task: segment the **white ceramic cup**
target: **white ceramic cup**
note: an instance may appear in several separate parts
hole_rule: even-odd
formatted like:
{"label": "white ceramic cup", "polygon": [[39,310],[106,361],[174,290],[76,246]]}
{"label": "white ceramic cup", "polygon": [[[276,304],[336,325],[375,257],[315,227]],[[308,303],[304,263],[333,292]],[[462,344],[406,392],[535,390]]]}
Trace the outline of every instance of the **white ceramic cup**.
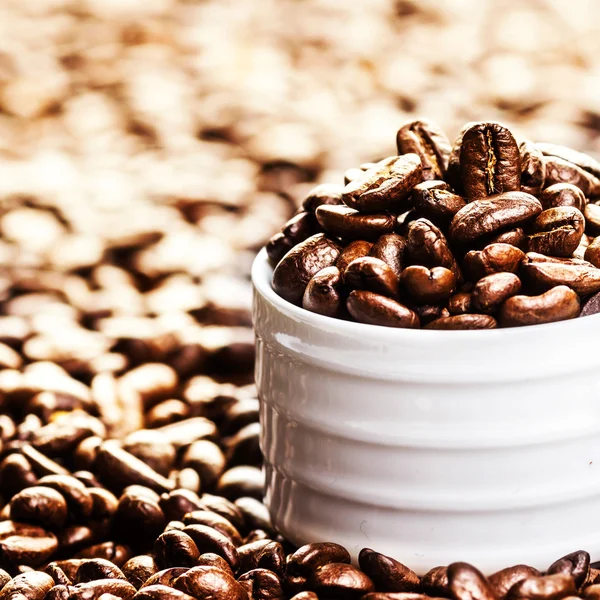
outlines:
{"label": "white ceramic cup", "polygon": [[521,562],[543,569],[565,553],[584,548],[600,559],[600,315],[531,327],[477,331],[442,331],[395,329],[336,320],[311,313],[282,300],[271,288],[272,272],[263,249],[252,266],[257,357],[256,378],[261,405],[262,441],[266,473],[266,502],[275,526],[297,545],[314,541],[334,541],[346,546],[354,557],[366,546],[392,556],[419,572],[460,560],[473,563],[486,573]]}

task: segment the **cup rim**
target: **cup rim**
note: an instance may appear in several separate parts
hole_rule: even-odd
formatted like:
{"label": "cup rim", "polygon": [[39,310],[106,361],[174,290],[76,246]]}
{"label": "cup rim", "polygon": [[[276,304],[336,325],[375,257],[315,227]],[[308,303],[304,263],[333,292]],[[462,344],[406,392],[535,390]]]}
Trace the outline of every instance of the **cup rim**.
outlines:
{"label": "cup rim", "polygon": [[272,287],[272,269],[264,246],[255,257],[251,270],[251,278],[255,290],[281,313],[291,319],[319,329],[333,333],[359,337],[363,339],[383,341],[422,342],[426,339],[430,341],[491,342],[501,339],[506,342],[525,343],[537,334],[554,335],[558,339],[560,335],[589,334],[590,327],[600,325],[600,313],[593,315],[549,323],[514,327],[472,330],[440,330],[399,328],[367,324],[334,318],[314,313],[295,305],[278,295]]}

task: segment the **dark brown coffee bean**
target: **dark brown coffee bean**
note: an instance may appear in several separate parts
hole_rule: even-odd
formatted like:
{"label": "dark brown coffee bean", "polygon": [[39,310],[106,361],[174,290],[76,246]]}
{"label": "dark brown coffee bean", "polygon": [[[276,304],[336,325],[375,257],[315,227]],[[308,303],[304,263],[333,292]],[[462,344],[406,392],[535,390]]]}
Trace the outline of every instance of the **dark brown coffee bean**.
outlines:
{"label": "dark brown coffee bean", "polygon": [[234,572],[238,569],[239,559],[238,553],[234,545],[227,536],[212,527],[196,524],[186,526],[183,532],[193,539],[196,545],[200,554],[209,553],[217,554],[226,560]]}
{"label": "dark brown coffee bean", "polygon": [[53,489],[60,493],[66,501],[69,513],[76,520],[85,520],[91,516],[93,509],[93,499],[91,494],[84,484],[74,477],[63,475],[49,475],[39,479],[39,484]]}
{"label": "dark brown coffee bean", "polygon": [[[234,575],[232,570],[228,563],[222,557],[217,555],[213,553],[205,553],[199,556],[197,561],[196,566],[207,566],[214,567],[226,572],[232,576]],[[243,572],[247,569],[240,568],[238,572]]]}
{"label": "dark brown coffee bean", "polygon": [[368,548],[364,548],[360,553],[358,558],[360,567],[363,571],[373,582],[377,590],[384,592],[415,592],[420,590],[420,579],[413,571],[401,563],[392,558],[374,551]]}
{"label": "dark brown coffee bean", "polygon": [[[390,157],[381,161],[368,170],[360,177],[347,184],[344,189],[342,199],[347,206],[363,213],[375,213],[390,210],[398,211],[409,195],[412,188],[423,179],[421,160],[417,154],[405,154],[397,157]],[[327,229],[319,217],[319,209],[316,210],[317,218],[323,227]],[[370,239],[365,236],[357,236],[366,239]]]}
{"label": "dark brown coffee bean", "polygon": [[438,226],[445,227],[450,224],[455,214],[464,207],[466,203],[464,198],[447,190],[437,188],[427,187],[427,183],[434,183],[432,182],[425,182],[416,186],[413,189],[412,195],[415,207],[419,214],[437,224]]}
{"label": "dark brown coffee bean", "polygon": [[202,503],[197,493],[184,489],[177,489],[167,494],[162,494],[160,501],[160,505],[167,520],[181,520],[186,514],[196,510],[202,509]]}
{"label": "dark brown coffee bean", "polygon": [[472,301],[472,305],[475,311],[483,313],[492,313],[505,301],[512,296],[516,295],[521,290],[521,280],[513,273],[509,273],[502,272],[488,275],[478,281],[474,287],[471,295]]}
{"label": "dark brown coffee bean", "polygon": [[488,580],[491,587],[497,600],[504,600],[512,587],[519,582],[531,576],[537,577],[541,573],[536,569],[526,565],[516,565],[501,570],[489,576]]}
{"label": "dark brown coffee bean", "polygon": [[139,589],[148,579],[159,571],[159,568],[154,558],[149,555],[139,555],[130,559],[123,565],[122,570],[125,577],[136,589]]}
{"label": "dark brown coffee bean", "polygon": [[95,464],[98,475],[112,490],[121,491],[128,485],[137,484],[146,486],[160,493],[167,492],[173,488],[173,483],[155,471],[141,460],[112,442],[105,442],[99,449]]}
{"label": "dark brown coffee bean", "polygon": [[559,285],[538,296],[514,296],[508,299],[500,309],[499,320],[502,326],[519,326],[553,322],[578,317],[580,310],[580,303],[579,298],[575,292],[567,286]]}
{"label": "dark brown coffee bean", "polygon": [[439,305],[423,304],[411,304],[410,309],[416,313],[419,318],[421,326],[423,326],[439,318],[450,316],[448,309]]}
{"label": "dark brown coffee bean", "polygon": [[70,588],[69,600],[84,600],[100,598],[104,594],[110,594],[122,600],[131,600],[136,592],[135,588],[127,581],[116,579],[97,579],[97,580],[80,583]]}
{"label": "dark brown coffee bean", "polygon": [[472,243],[483,237],[491,236],[502,230],[525,224],[533,220],[542,210],[541,204],[537,198],[523,192],[508,192],[491,196],[484,200],[477,200],[468,204],[455,215],[449,228],[449,236],[452,241],[459,244]]}
{"label": "dark brown coffee bean", "polygon": [[458,292],[450,297],[448,301],[448,310],[451,315],[467,314],[473,312],[472,300],[472,296],[470,292]]}
{"label": "dark brown coffee bean", "polygon": [[399,283],[398,278],[393,270],[382,260],[369,256],[355,259],[347,267],[344,274],[344,281],[350,288],[360,290],[367,290],[375,293],[397,299]]}
{"label": "dark brown coffee bean", "polygon": [[600,235],[600,205],[594,203],[590,203],[585,206],[584,210],[584,214],[586,226],[585,229],[587,234],[594,236]]}
{"label": "dark brown coffee bean", "polygon": [[2,569],[0,569],[0,592],[6,584],[11,580],[11,576],[8,573]]}
{"label": "dark brown coffee bean", "polygon": [[140,429],[129,434],[123,441],[123,449],[140,459],[158,473],[163,476],[167,476],[174,465],[176,456],[175,448],[169,442],[163,434],[156,430]]}
{"label": "dark brown coffee bean", "polygon": [[190,570],[186,567],[171,567],[157,572],[144,582],[140,589],[142,589],[154,585],[163,585],[173,587],[174,583],[178,577]]}
{"label": "dark brown coffee bean", "polygon": [[350,554],[344,547],[338,544],[327,542],[320,542],[318,543],[313,543],[302,546],[289,557],[287,565],[287,574],[290,576],[309,577],[311,573],[330,563],[345,563],[350,564],[351,560]]}
{"label": "dark brown coffee bean", "polygon": [[175,580],[173,587],[190,595],[197,598],[217,598],[225,600],[248,600],[248,595],[242,586],[231,576],[226,572],[213,567],[205,566],[198,566],[189,570]]}
{"label": "dark brown coffee bean", "polygon": [[202,510],[196,510],[187,514],[183,518],[184,525],[204,525],[215,529],[224,535],[228,537],[235,546],[241,545],[242,541],[240,534],[230,521],[219,514],[209,510],[204,509]]}
{"label": "dark brown coffee bean", "polygon": [[260,468],[254,466],[242,465],[229,468],[221,477],[217,486],[216,491],[227,499],[234,500],[241,496],[251,496],[258,499],[262,499],[265,481],[264,474]]}
{"label": "dark brown coffee bean", "polygon": [[168,586],[162,585],[152,585],[139,590],[133,597],[134,600],[196,600],[194,597]]}
{"label": "dark brown coffee bean", "polygon": [[342,200],[343,185],[326,183],[318,185],[311,190],[302,202],[302,208],[306,211],[314,213],[319,206],[324,205],[339,205],[343,203]]}
{"label": "dark brown coffee bean", "polygon": [[222,496],[218,496],[204,493],[201,499],[202,507],[206,510],[211,511],[220,515],[226,519],[239,531],[243,531],[245,526],[244,515],[238,506],[228,499]]}
{"label": "dark brown coffee bean", "polygon": [[448,584],[453,600],[494,600],[494,594],[486,578],[474,567],[466,563],[457,562],[448,566]]}
{"label": "dark brown coffee bean", "polygon": [[269,260],[272,266],[276,266],[286,253],[299,243],[305,240],[316,232],[316,224],[313,212],[300,212],[292,217],[282,228],[281,232],[273,235],[265,246]]}
{"label": "dark brown coffee bean", "polygon": [[447,137],[438,125],[427,119],[411,121],[403,125],[397,132],[396,141],[399,154],[413,153],[418,155],[421,161],[424,180],[430,180],[443,179],[445,174],[451,150],[451,145]]}
{"label": "dark brown coffee bean", "polygon": [[544,290],[561,285],[566,285],[582,296],[600,291],[600,270],[585,261],[577,259],[558,258],[550,257],[536,253],[527,253],[521,267],[522,279],[536,289]]}
{"label": "dark brown coffee bean", "polygon": [[354,260],[359,257],[368,256],[373,246],[373,243],[363,240],[355,240],[342,249],[338,258],[336,261],[335,265],[343,276],[344,273],[348,265]]}
{"label": "dark brown coffee bean", "polygon": [[341,281],[341,277],[339,269],[335,266],[330,266],[320,271],[313,276],[305,289],[302,301],[302,307],[307,310],[315,313],[331,317],[334,317],[338,315],[343,304],[343,300],[340,293]]}
{"label": "dark brown coffee bean", "polygon": [[375,241],[382,235],[392,233],[394,229],[396,221],[392,214],[385,212],[365,214],[346,206],[322,206],[317,209],[316,218],[325,231],[330,234],[348,240],[360,240]]}
{"label": "dark brown coffee bean", "polygon": [[580,316],[588,316],[600,313],[600,292],[598,292],[585,301],[581,311]]}
{"label": "dark brown coffee bean", "polygon": [[521,169],[521,190],[525,192],[536,196],[540,193],[544,186],[545,180],[545,164],[543,160],[543,155],[539,148],[532,142],[528,140],[524,140],[519,146]]}
{"label": "dark brown coffee bean", "polygon": [[45,573],[38,571],[24,573],[16,576],[4,586],[0,592],[0,600],[43,600],[50,591],[54,585],[53,579]]}
{"label": "dark brown coffee bean", "polygon": [[419,219],[410,224],[408,230],[407,245],[409,258],[413,264],[422,265],[429,268],[441,266],[453,271],[458,278],[460,278],[460,271],[447,241],[444,235],[439,228],[429,221],[425,219]]}
{"label": "dark brown coffee bean", "polygon": [[21,452],[29,462],[35,474],[39,477],[50,475],[68,475],[69,473],[67,469],[66,469],[55,461],[49,458],[29,444],[23,444],[20,449]]}
{"label": "dark brown coffee bean", "polygon": [[567,596],[576,594],[576,588],[572,576],[561,573],[539,577],[529,577],[518,582],[508,591],[507,598],[510,600],[559,600]]}
{"label": "dark brown coffee bean", "polygon": [[600,192],[600,179],[577,166],[573,163],[557,157],[547,157],[544,158],[546,170],[546,176],[545,185],[548,186],[558,183],[569,183],[579,188],[586,197],[597,197]]}
{"label": "dark brown coffee bean", "polygon": [[68,555],[94,542],[99,538],[105,537],[109,533],[110,526],[110,522],[89,523],[92,526],[81,525],[77,524],[69,525],[58,531],[57,536],[59,542],[59,546],[62,552]]}
{"label": "dark brown coffee bean", "polygon": [[127,546],[110,541],[89,546],[77,553],[76,558],[104,558],[114,563],[119,567],[123,566],[131,556],[131,549]]}
{"label": "dark brown coffee bean", "polygon": [[586,197],[581,190],[577,187],[568,183],[558,183],[545,188],[539,197],[542,206],[546,209],[564,206],[570,206],[576,208],[581,211],[583,211],[587,203]]}
{"label": "dark brown coffee bean", "polygon": [[426,325],[424,329],[447,330],[459,330],[486,329],[497,328],[497,321],[489,315],[481,314],[458,314],[440,318]]}
{"label": "dark brown coffee bean", "polygon": [[596,584],[595,585],[591,585],[585,588],[581,594],[581,598],[585,600],[597,600],[600,596],[600,585]]}
{"label": "dark brown coffee bean", "polygon": [[[72,585],[73,580],[67,576],[64,570],[55,562],[51,562],[45,567],[44,572],[52,577],[55,585]],[[0,580],[0,590],[2,587],[2,583]]]}
{"label": "dark brown coffee bean", "polygon": [[595,266],[595,267],[600,268],[600,235],[592,240],[586,249],[584,255],[584,259]]}
{"label": "dark brown coffee bean", "polygon": [[533,232],[528,238],[528,251],[541,253],[551,256],[567,257],[572,255],[579,244],[584,232],[585,223],[583,215],[576,207],[557,207],[545,210],[539,214],[533,223]]}
{"label": "dark brown coffee bean", "polygon": [[383,261],[389,266],[398,278],[399,278],[403,269],[407,246],[407,242],[405,238],[397,234],[391,234],[382,235],[372,247],[368,255]]}
{"label": "dark brown coffee bean", "polygon": [[146,487],[136,491],[136,486],[129,486],[120,498],[115,517],[115,527],[122,539],[126,540],[128,544],[137,549],[142,550],[152,543],[164,528],[166,521],[165,517],[160,507],[158,498],[153,493],[149,494],[145,493]]}
{"label": "dark brown coffee bean", "polygon": [[46,561],[58,550],[58,540],[56,536],[43,528],[37,526],[5,520],[0,522],[0,564],[6,567],[20,565],[37,566]]}
{"label": "dark brown coffee bean", "polygon": [[195,565],[200,553],[194,541],[185,532],[172,530],[161,534],[156,540],[154,544],[154,554],[159,565],[164,568],[178,566],[186,566],[190,567]]}
{"label": "dark brown coffee bean", "polygon": [[323,600],[331,599],[350,600],[358,598],[367,593],[374,591],[375,587],[370,578],[365,574],[351,565],[344,563],[329,563],[312,573],[307,582],[308,588],[316,593]]}
{"label": "dark brown coffee bean", "polygon": [[463,139],[464,135],[472,126],[478,124],[475,122],[468,122],[461,130],[453,142],[451,152],[449,156],[445,180],[449,183],[452,189],[458,194],[463,194],[463,186],[461,178],[460,158]]}
{"label": "dark brown coffee bean", "polygon": [[452,271],[444,267],[435,267],[431,269],[418,265],[414,265],[406,268],[403,272],[401,278],[401,284],[416,302],[425,303],[434,303],[447,300],[454,290],[456,286],[456,277]]}
{"label": "dark brown coffee bean", "polygon": [[[54,565],[56,568],[61,570],[69,581],[68,585],[71,585],[75,578],[78,570],[84,559],[66,559],[52,562],[47,566]],[[46,572],[51,575],[47,570]]]}
{"label": "dark brown coffee bean", "polygon": [[83,583],[101,579],[125,579],[123,572],[115,565],[111,562],[105,559],[91,559],[82,561],[75,578],[74,583]]}
{"label": "dark brown coffee bean", "polygon": [[63,495],[51,488],[43,486],[34,486],[23,490],[13,497],[10,503],[11,518],[17,521],[21,521],[28,523],[43,525],[51,529],[55,529],[60,528],[65,525],[67,519],[68,511],[67,503]]}
{"label": "dark brown coffee bean", "polygon": [[424,594],[409,592],[371,592],[363,596],[360,600],[431,600],[431,596]]}
{"label": "dark brown coffee bean", "polygon": [[590,556],[588,552],[580,550],[568,554],[554,562],[547,570],[547,574],[553,574],[560,573],[570,575],[573,579],[577,588],[579,588],[587,581],[590,565]]}
{"label": "dark brown coffee bean", "polygon": [[238,580],[239,584],[246,590],[249,600],[279,600],[284,597],[280,579],[275,573],[267,569],[260,568],[252,570],[242,575]]}
{"label": "dark brown coffee bean", "polygon": [[247,530],[254,530],[259,529],[275,534],[271,524],[269,512],[267,508],[262,501],[256,499],[251,497],[240,497],[235,500],[235,505],[242,514]]}
{"label": "dark brown coffee bean", "polygon": [[92,499],[93,506],[91,518],[99,520],[113,517],[118,507],[118,500],[115,495],[111,492],[102,488],[89,488],[89,493]]}
{"label": "dark brown coffee bean", "polygon": [[423,591],[428,595],[435,598],[437,596],[447,598],[451,597],[448,580],[448,571],[446,566],[439,566],[433,568],[424,575],[421,580],[421,586]]}
{"label": "dark brown coffee bean", "polygon": [[316,234],[298,245],[291,251],[284,258],[277,266],[273,275],[273,288],[281,297],[295,304],[300,304],[306,287],[311,278],[322,269],[334,264],[339,255],[341,248],[337,242],[323,234]]}
{"label": "dark brown coffee bean", "polygon": [[523,228],[519,227],[490,236],[485,242],[486,244],[503,243],[512,245],[519,249],[524,250],[526,249],[527,237]]}
{"label": "dark brown coffee bean", "polygon": [[521,170],[519,149],[513,135],[506,127],[494,122],[483,122],[472,125],[463,135],[460,156],[460,166],[461,178],[466,198],[470,201],[481,199],[506,192],[518,191],[520,187]]}
{"label": "dark brown coffee bean", "polygon": [[473,250],[468,252],[465,256],[463,262],[463,270],[466,276],[472,281],[476,281],[490,274],[500,272],[517,273],[525,256],[524,252],[512,245],[499,243],[494,243],[487,246],[482,250]]}
{"label": "dark brown coffee bean", "polygon": [[32,467],[28,460],[21,454],[14,453],[5,457],[0,464],[0,490],[9,497],[10,497],[27,487],[36,485],[38,478],[33,471]]}
{"label": "dark brown coffee bean", "polygon": [[350,293],[347,302],[347,309],[354,319],[359,322],[374,325],[378,325],[405,328],[419,328],[419,317],[411,310],[404,305],[390,298],[369,291],[359,290],[355,290]]}

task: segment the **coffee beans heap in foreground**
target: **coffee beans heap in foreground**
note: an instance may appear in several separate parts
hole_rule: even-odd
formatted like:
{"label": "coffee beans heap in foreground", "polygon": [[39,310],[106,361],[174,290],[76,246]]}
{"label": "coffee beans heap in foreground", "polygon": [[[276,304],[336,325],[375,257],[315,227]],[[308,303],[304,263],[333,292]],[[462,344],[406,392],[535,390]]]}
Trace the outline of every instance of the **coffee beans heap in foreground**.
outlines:
{"label": "coffee beans heap in foreground", "polygon": [[548,323],[600,312],[600,161],[566,147],[517,139],[507,127],[495,122],[468,123],[452,145],[442,130],[430,121],[416,120],[405,124],[397,133],[398,155],[346,171],[345,185],[321,184],[311,191],[294,217],[270,240],[266,250],[274,268],[273,287],[282,298],[320,315],[391,327],[438,329],[484,329]]}

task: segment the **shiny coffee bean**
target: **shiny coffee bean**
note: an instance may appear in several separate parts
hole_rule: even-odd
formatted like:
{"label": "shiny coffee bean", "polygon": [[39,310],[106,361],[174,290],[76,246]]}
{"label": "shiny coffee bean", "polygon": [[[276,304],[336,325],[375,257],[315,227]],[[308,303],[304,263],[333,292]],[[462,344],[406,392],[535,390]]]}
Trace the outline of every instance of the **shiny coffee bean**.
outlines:
{"label": "shiny coffee bean", "polygon": [[179,566],[188,566],[190,567],[195,565],[200,553],[195,543],[189,535],[182,531],[178,531],[172,530],[161,534],[156,540],[154,544],[154,554],[159,565],[164,568]]}
{"label": "shiny coffee bean", "polygon": [[158,571],[144,582],[140,589],[144,589],[146,587],[154,585],[164,585],[172,587],[177,578],[188,571],[189,567],[172,567]]}
{"label": "shiny coffee bean", "polygon": [[499,320],[502,326],[518,326],[548,323],[577,317],[580,312],[580,301],[576,293],[568,287],[563,285],[559,285],[538,296],[523,296],[519,295],[509,298],[500,309]]}
{"label": "shiny coffee bean", "polygon": [[567,257],[571,256],[579,244],[584,232],[585,222],[583,214],[576,208],[565,206],[547,209],[540,213],[532,224],[533,232],[528,238],[528,251],[542,253],[550,256]]}
{"label": "shiny coffee bean", "polygon": [[446,330],[459,330],[482,329],[491,329],[497,327],[497,321],[489,315],[481,314],[458,314],[440,318],[431,322],[424,327],[425,329]]}
{"label": "shiny coffee bean", "polygon": [[349,600],[361,598],[364,594],[374,591],[375,587],[372,581],[366,574],[349,564],[343,563],[329,563],[312,573],[307,582],[308,589],[315,592],[322,600],[332,599]]}
{"label": "shiny coffee bean", "polygon": [[488,313],[492,313],[505,301],[512,296],[517,295],[521,288],[521,280],[513,273],[506,273],[502,272],[488,275],[478,281],[475,285],[471,295],[472,305],[475,312]]}
{"label": "shiny coffee bean", "polygon": [[351,262],[346,269],[344,275],[344,283],[352,289],[369,291],[392,298],[397,298],[399,282],[395,272],[382,260],[370,256],[358,258]]}
{"label": "shiny coffee bean", "polygon": [[485,244],[502,243],[509,244],[519,249],[524,250],[526,249],[527,235],[522,227],[515,227],[517,228],[510,229],[491,236],[485,241]]}
{"label": "shiny coffee bean", "polygon": [[338,315],[343,305],[343,299],[341,293],[341,275],[339,269],[335,266],[330,266],[316,273],[307,284],[302,301],[302,307],[308,311],[327,316],[334,317]]}
{"label": "shiny coffee bean", "polygon": [[513,600],[521,599],[526,600],[559,600],[568,596],[576,594],[576,587],[573,579],[570,575],[560,574],[555,574],[537,577],[533,576],[522,580],[515,584],[509,591],[506,599]]}
{"label": "shiny coffee bean", "polygon": [[449,236],[452,241],[458,244],[472,243],[483,237],[491,236],[502,230],[525,224],[532,221],[543,209],[538,199],[523,192],[507,192],[501,194],[489,196],[484,200],[477,200],[468,204],[455,215],[449,228]]}
{"label": "shiny coffee bean", "polygon": [[134,600],[196,600],[194,597],[168,586],[158,584],[156,585],[149,586],[139,590],[133,597]]}
{"label": "shiny coffee bean", "polygon": [[439,566],[433,568],[424,575],[421,580],[421,585],[423,592],[432,597],[439,597],[450,598],[451,594],[448,581],[448,569],[444,566]]}
{"label": "shiny coffee bean", "polygon": [[478,200],[506,192],[518,191],[520,188],[521,170],[519,149],[512,133],[505,127],[495,122],[483,122],[472,125],[463,135],[460,156],[460,174],[466,197],[469,201]]}
{"label": "shiny coffee bean", "polygon": [[600,235],[600,205],[594,203],[590,203],[585,206],[584,210],[584,214],[586,227],[586,234],[594,236]]}
{"label": "shiny coffee bean", "polygon": [[570,206],[576,208],[582,212],[587,204],[586,198],[580,188],[568,183],[557,183],[545,188],[539,197],[541,203],[544,209],[566,206]]}
{"label": "shiny coffee bean", "polygon": [[34,486],[23,490],[13,497],[10,503],[10,509],[12,520],[28,523],[43,525],[51,529],[57,529],[65,525],[68,514],[68,510],[67,503],[63,495],[50,487],[40,486]]}
{"label": "shiny coffee bean", "polygon": [[473,311],[472,300],[472,296],[470,292],[459,292],[452,295],[448,300],[448,310],[451,315],[467,314]]}
{"label": "shiny coffee bean", "polygon": [[275,573],[267,569],[255,569],[245,573],[238,579],[238,583],[246,590],[249,600],[281,600],[284,596],[280,579]]}
{"label": "shiny coffee bean", "polygon": [[399,278],[404,266],[405,257],[407,246],[407,242],[405,238],[397,234],[390,234],[382,235],[370,249],[368,255],[383,261],[391,268],[395,275]]}
{"label": "shiny coffee bean", "polygon": [[414,265],[406,268],[403,272],[401,278],[401,285],[416,302],[423,303],[433,303],[445,301],[450,297],[456,286],[456,278],[454,273],[450,270],[444,267],[435,267],[431,269],[418,265]]}
{"label": "shiny coffee bean", "polygon": [[528,140],[524,140],[519,146],[521,169],[521,191],[537,196],[544,187],[546,170],[542,152],[534,143]]}
{"label": "shiny coffee bean", "polygon": [[525,565],[515,565],[496,572],[488,577],[489,584],[497,600],[504,600],[512,587],[521,581],[529,577],[535,577],[540,576],[540,572],[535,568]]}
{"label": "shiny coffee bean", "polygon": [[224,600],[248,600],[247,594],[243,587],[230,575],[224,571],[213,567],[203,566],[197,566],[187,571],[178,577],[173,583],[173,587],[178,590],[197,598],[218,598]]}
{"label": "shiny coffee bean", "polygon": [[195,543],[200,554],[209,553],[217,554],[226,560],[234,572],[237,570],[239,563],[239,558],[237,550],[231,540],[225,535],[212,527],[196,524],[185,526],[183,533],[187,534]]}
{"label": "shiny coffee bean", "polygon": [[392,233],[395,226],[395,218],[391,213],[383,212],[365,214],[346,206],[322,206],[317,209],[316,216],[319,223],[328,234],[348,240],[365,240],[374,242],[382,235]]}
{"label": "shiny coffee bean", "polygon": [[43,528],[38,526],[15,522],[11,520],[0,521],[0,557],[4,567],[11,568],[17,565],[37,566],[46,561],[57,551],[59,544],[57,536]]}
{"label": "shiny coffee bean", "polygon": [[419,319],[421,326],[423,326],[439,318],[450,316],[448,309],[439,305],[423,304],[411,304],[410,308],[415,312]]}
{"label": "shiny coffee bean", "polygon": [[272,266],[276,266],[286,253],[298,244],[306,239],[315,233],[316,225],[314,216],[312,212],[300,212],[292,217],[282,228],[281,232],[273,235],[265,246],[269,260]]}
{"label": "shiny coffee bean", "polygon": [[339,205],[343,203],[342,198],[343,186],[336,184],[326,184],[328,183],[318,185],[312,189],[304,199],[302,203],[302,208],[306,211],[314,213],[319,206],[324,205]]}
{"label": "shiny coffee bean", "polygon": [[54,585],[53,579],[45,573],[36,571],[19,574],[3,586],[0,592],[0,598],[3,600],[43,600],[50,591]]}
{"label": "shiny coffee bean", "polygon": [[546,170],[546,177],[545,184],[548,186],[558,183],[569,183],[579,188],[586,197],[596,197],[600,192],[600,179],[570,162],[560,158],[547,156],[544,159]]}
{"label": "shiny coffee bean", "polygon": [[100,579],[84,583],[80,583],[69,589],[69,600],[86,600],[89,598],[99,598],[104,594],[110,594],[122,600],[130,600],[134,597],[136,590],[129,582],[117,579]]}
{"label": "shiny coffee bean", "polygon": [[541,151],[544,156],[552,156],[560,158],[576,165],[596,177],[600,178],[600,164],[598,161],[586,154],[561,145],[546,143],[537,143],[536,146]]}
{"label": "shiny coffee bean", "polygon": [[78,569],[73,583],[83,583],[101,579],[125,579],[125,576],[121,570],[111,562],[105,559],[101,559],[96,559],[83,560]]}
{"label": "shiny coffee bean", "polygon": [[123,565],[122,570],[125,577],[138,590],[148,579],[159,571],[159,567],[153,556],[147,555],[138,555],[130,559]]}
{"label": "shiny coffee bean", "polygon": [[473,250],[468,252],[463,259],[463,271],[466,277],[472,281],[477,281],[482,278],[493,273],[504,272],[517,273],[524,258],[525,254],[518,248],[509,244],[493,243],[483,248],[483,250]]}
{"label": "shiny coffee bean", "polygon": [[282,259],[275,269],[273,276],[273,286],[276,292],[283,298],[295,304],[300,304],[306,287],[311,278],[319,271],[334,264],[339,255],[341,248],[337,242],[323,234],[316,234],[299,244]]}
{"label": "shiny coffee bean", "polygon": [[[403,205],[409,195],[412,188],[423,179],[423,175],[420,157],[412,152],[398,157],[390,157],[381,161],[368,170],[360,177],[347,184],[343,192],[343,200],[346,205],[363,213],[376,213],[389,210],[394,210]],[[320,223],[327,230],[319,216],[319,208],[316,214]],[[365,236],[358,236],[367,239]]]}
{"label": "shiny coffee bean", "polygon": [[441,266],[453,271],[458,279],[460,278],[460,271],[448,242],[441,230],[428,220],[424,219],[418,219],[412,222],[408,229],[407,242],[408,256],[413,264],[422,265],[429,268]]}
{"label": "shiny coffee bean", "polygon": [[463,191],[463,185],[461,177],[461,152],[463,139],[465,134],[472,126],[478,124],[474,122],[470,122],[465,124],[453,142],[451,151],[448,160],[448,165],[445,179],[450,185],[454,192],[462,195]]}
{"label": "shiny coffee bean", "polygon": [[[197,566],[207,566],[214,567],[229,574],[233,576],[233,572],[230,566],[225,559],[213,553],[204,553],[198,558],[197,562]],[[240,572],[245,571],[245,569],[240,568],[239,570]]]}
{"label": "shiny coffee bean", "polygon": [[350,564],[351,558],[347,550],[341,545],[329,542],[318,542],[304,545],[294,552],[289,558],[287,565],[287,574],[294,576],[300,576],[307,577],[313,572],[330,563],[345,563]]}
{"label": "shiny coffee bean", "polygon": [[399,155],[413,153],[418,155],[421,161],[423,176],[423,180],[430,180],[443,179],[445,174],[451,150],[450,142],[444,132],[434,123],[428,120],[423,119],[408,122],[397,131],[396,141]]}
{"label": "shiny coffee bean", "polygon": [[448,566],[448,584],[453,600],[495,600],[494,593],[485,577],[474,567],[466,563],[457,562]]}
{"label": "shiny coffee bean", "polygon": [[335,265],[339,270],[343,278],[343,276],[348,265],[356,259],[364,256],[368,256],[374,245],[374,243],[363,240],[355,240],[343,248],[336,261]]}
{"label": "shiny coffee bean", "polygon": [[404,305],[390,298],[369,291],[359,290],[354,290],[349,295],[346,306],[349,312],[356,321],[367,324],[376,325],[405,328],[419,328],[419,317],[411,310]]}
{"label": "shiny coffee bean", "polygon": [[367,548],[360,551],[358,560],[361,569],[373,582],[377,590],[384,592],[415,592],[420,591],[420,579],[412,570],[394,559]]}
{"label": "shiny coffee bean", "polygon": [[441,227],[445,227],[450,224],[455,214],[466,205],[465,199],[461,196],[457,195],[446,189],[442,189],[428,185],[436,182],[425,182],[418,185],[413,188],[412,195],[415,208],[421,215]]}
{"label": "shiny coffee bean", "polygon": [[48,475],[39,480],[40,485],[54,489],[63,496],[67,504],[69,514],[76,520],[85,520],[91,516],[94,507],[92,494],[79,480],[72,476],[60,475]]}
{"label": "shiny coffee bean", "polygon": [[577,588],[580,588],[587,580],[590,567],[590,556],[588,552],[580,550],[575,552],[570,553],[561,558],[556,561],[548,568],[547,573],[552,574],[560,573],[570,575],[573,579]]}
{"label": "shiny coffee bean", "polygon": [[183,518],[184,525],[204,525],[215,529],[224,535],[228,537],[235,546],[241,545],[242,541],[239,531],[235,527],[228,519],[219,514],[209,510],[203,509],[187,513]]}
{"label": "shiny coffee bean", "polygon": [[600,236],[598,236],[592,240],[592,241],[585,250],[583,258],[587,261],[595,266],[595,267],[600,268]]}

